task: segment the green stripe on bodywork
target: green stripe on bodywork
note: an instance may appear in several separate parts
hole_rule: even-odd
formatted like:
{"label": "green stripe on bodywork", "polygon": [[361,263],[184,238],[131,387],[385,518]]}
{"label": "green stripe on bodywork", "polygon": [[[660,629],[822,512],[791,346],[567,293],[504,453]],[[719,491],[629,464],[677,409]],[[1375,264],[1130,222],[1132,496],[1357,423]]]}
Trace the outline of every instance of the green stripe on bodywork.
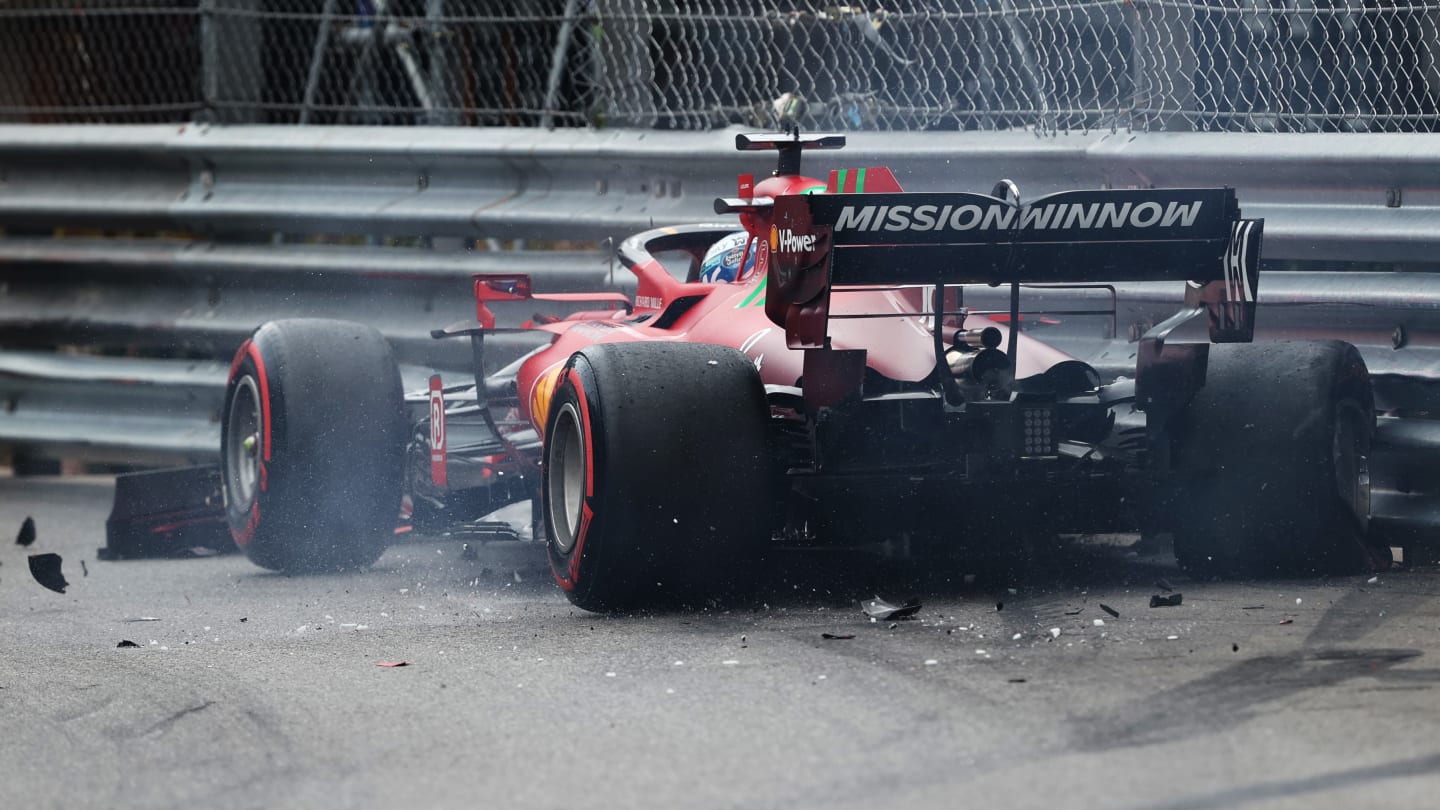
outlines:
{"label": "green stripe on bodywork", "polygon": [[750,306],[758,296],[761,296],[758,303],[763,304],[765,299],[762,294],[765,290],[768,282],[768,275],[761,279],[757,287],[735,308],[744,308]]}
{"label": "green stripe on bodywork", "polygon": [[863,193],[865,183],[866,169],[857,169],[857,176],[856,193]]}
{"label": "green stripe on bodywork", "polygon": [[837,193],[844,193],[849,170],[843,169],[838,170],[837,179]]}

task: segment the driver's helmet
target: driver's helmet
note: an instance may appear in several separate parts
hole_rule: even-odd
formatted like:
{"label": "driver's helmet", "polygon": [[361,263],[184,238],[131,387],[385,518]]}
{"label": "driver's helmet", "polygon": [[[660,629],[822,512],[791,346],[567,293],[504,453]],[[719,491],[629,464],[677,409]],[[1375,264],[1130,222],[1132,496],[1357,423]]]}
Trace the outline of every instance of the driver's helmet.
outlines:
{"label": "driver's helmet", "polygon": [[729,283],[749,274],[755,265],[758,246],[747,231],[741,230],[728,235],[713,244],[707,252],[701,264],[699,278],[702,283]]}

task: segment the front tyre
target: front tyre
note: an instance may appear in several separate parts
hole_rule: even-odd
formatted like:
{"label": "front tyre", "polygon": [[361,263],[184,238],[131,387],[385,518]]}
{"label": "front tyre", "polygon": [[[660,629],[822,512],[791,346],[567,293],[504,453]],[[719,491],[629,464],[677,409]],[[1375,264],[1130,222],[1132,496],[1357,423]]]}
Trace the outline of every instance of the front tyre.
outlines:
{"label": "front tyre", "polygon": [[252,561],[264,568],[290,573],[363,568],[379,558],[395,528],[401,502],[406,432],[402,385],[396,361],[385,338],[370,326],[335,320],[299,319],[268,322],[240,347],[230,373],[222,421],[222,471],[228,521],[236,543]]}
{"label": "front tyre", "polygon": [[774,492],[766,441],[768,413],[763,387],[751,360],[731,348],[700,344],[634,343],[596,345],[573,355],[561,374],[546,422],[542,492],[549,559],[554,576],[572,603],[586,610],[607,611],[721,595],[742,586],[755,553],[769,537]]}

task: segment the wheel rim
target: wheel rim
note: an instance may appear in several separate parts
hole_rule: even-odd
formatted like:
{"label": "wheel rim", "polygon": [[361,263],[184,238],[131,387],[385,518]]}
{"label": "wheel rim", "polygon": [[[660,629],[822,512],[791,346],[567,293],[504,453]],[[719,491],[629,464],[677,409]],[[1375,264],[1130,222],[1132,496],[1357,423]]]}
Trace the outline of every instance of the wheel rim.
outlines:
{"label": "wheel rim", "polygon": [[546,482],[551,525],[553,529],[553,541],[561,554],[569,554],[575,547],[583,506],[586,463],[585,448],[580,418],[573,404],[567,402],[561,408],[552,427]]}
{"label": "wheel rim", "polygon": [[1362,529],[1367,528],[1371,510],[1371,487],[1369,458],[1362,413],[1358,407],[1346,401],[1338,409],[1332,447],[1332,451],[1337,487],[1340,495],[1357,519]]}
{"label": "wheel rim", "polygon": [[238,511],[245,512],[256,496],[260,463],[261,446],[260,428],[261,408],[258,389],[253,376],[245,375],[236,385],[226,428],[225,465],[225,481],[230,503]]}

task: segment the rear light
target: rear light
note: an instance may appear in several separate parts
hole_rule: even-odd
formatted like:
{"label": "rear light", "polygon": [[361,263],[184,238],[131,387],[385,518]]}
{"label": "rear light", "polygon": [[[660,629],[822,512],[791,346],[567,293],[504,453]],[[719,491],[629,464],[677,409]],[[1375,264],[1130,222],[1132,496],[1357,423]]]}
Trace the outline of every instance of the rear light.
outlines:
{"label": "rear light", "polygon": [[1053,408],[1022,406],[1022,447],[1024,456],[1054,456],[1056,451],[1056,432],[1054,426],[1054,412]]}

